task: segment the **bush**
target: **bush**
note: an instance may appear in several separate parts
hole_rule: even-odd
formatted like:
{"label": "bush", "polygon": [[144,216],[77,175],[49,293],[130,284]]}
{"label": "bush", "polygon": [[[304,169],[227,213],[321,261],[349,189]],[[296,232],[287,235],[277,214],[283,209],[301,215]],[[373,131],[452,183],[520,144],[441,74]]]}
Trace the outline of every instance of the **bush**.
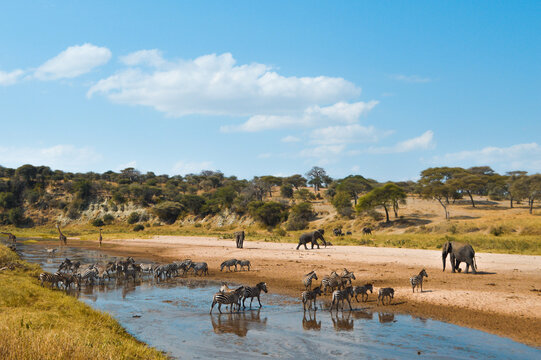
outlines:
{"label": "bush", "polygon": [[143,231],[145,229],[144,225],[140,224],[138,224],[134,226],[133,231],[137,232],[139,231]]}
{"label": "bush", "polygon": [[280,227],[277,227],[274,231],[275,235],[282,237],[286,236],[287,234],[286,230]]}
{"label": "bush", "polygon": [[103,217],[103,222],[107,225],[109,225],[113,223],[114,219],[113,215],[109,214],[105,214]]}
{"label": "bush", "polygon": [[280,203],[269,201],[271,202],[253,201],[248,204],[248,210],[251,216],[265,225],[273,227],[277,225],[286,219],[288,214],[286,206]]}
{"label": "bush", "polygon": [[196,228],[198,228],[202,227],[202,224],[201,223],[197,223],[193,226]]}
{"label": "bush", "polygon": [[139,222],[140,218],[140,214],[137,212],[131,212],[127,219],[128,224],[134,224],[138,222]]}
{"label": "bush", "polygon": [[315,200],[316,198],[314,194],[309,190],[305,188],[301,189],[300,189],[294,192],[294,197],[301,200],[306,201],[311,200]]}
{"label": "bush", "polygon": [[502,226],[492,226],[490,230],[490,234],[491,234],[497,237],[503,234],[504,234],[504,230]]}
{"label": "bush", "polygon": [[67,217],[73,220],[75,220],[79,218],[80,217],[80,213],[76,206],[70,206],[67,212]]}
{"label": "bush", "polygon": [[177,219],[182,211],[182,205],[179,203],[168,201],[156,205],[153,209],[153,211],[158,218],[162,221],[168,224],[174,223]]}
{"label": "bush", "polygon": [[292,198],[293,196],[293,187],[289,184],[285,184],[281,186],[280,191],[281,196],[285,198]]}
{"label": "bush", "polygon": [[104,221],[100,218],[95,218],[97,219],[92,220],[91,225],[95,227],[101,227],[105,225]]}
{"label": "bush", "polygon": [[10,209],[8,213],[8,218],[9,222],[17,227],[25,225],[26,221],[26,219],[24,216],[24,212],[22,208],[17,207],[17,208]]}
{"label": "bush", "polygon": [[301,230],[305,229],[308,225],[309,221],[313,219],[315,215],[312,209],[311,203],[303,202],[292,207],[286,224],[286,229],[290,231],[297,230]]}
{"label": "bush", "polygon": [[332,204],[340,215],[344,217],[351,217],[354,211],[351,202],[351,197],[348,193],[344,192],[337,192],[335,196],[334,196],[332,200]]}

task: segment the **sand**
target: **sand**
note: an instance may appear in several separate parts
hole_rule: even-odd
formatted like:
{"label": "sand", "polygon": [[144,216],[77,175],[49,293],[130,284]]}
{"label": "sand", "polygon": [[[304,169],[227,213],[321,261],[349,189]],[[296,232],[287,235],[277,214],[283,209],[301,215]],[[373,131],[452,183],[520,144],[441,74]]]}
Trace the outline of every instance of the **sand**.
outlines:
{"label": "sand", "polygon": [[[354,284],[361,285],[371,281],[376,289],[367,303],[355,305],[377,309],[384,308],[376,305],[377,289],[381,287],[393,287],[395,291],[394,305],[384,306],[389,310],[440,320],[497,334],[534,346],[541,346],[541,256],[477,253],[476,258],[479,274],[451,273],[448,260],[446,272],[442,272],[441,251],[413,249],[354,246],[334,246],[311,250],[295,250],[296,244],[246,241],[243,249],[237,249],[233,240],[221,240],[211,237],[157,236],[151,239],[105,240],[102,249],[118,254],[144,257],[164,262],[186,258],[208,262],[212,278],[252,285],[260,281],[265,281],[272,292],[281,293],[298,297],[304,289],[301,281],[303,274],[315,269],[320,279],[333,270],[340,272],[344,268],[354,272],[356,277]],[[219,264],[228,258],[249,259],[253,267],[252,271],[234,272],[228,273],[219,271]],[[417,273],[425,267],[429,277],[424,280],[423,293],[413,293],[408,278]],[[94,248],[97,244],[86,241],[71,241],[71,245]],[[464,272],[466,264],[461,264]],[[331,299],[329,294],[324,299]]]}

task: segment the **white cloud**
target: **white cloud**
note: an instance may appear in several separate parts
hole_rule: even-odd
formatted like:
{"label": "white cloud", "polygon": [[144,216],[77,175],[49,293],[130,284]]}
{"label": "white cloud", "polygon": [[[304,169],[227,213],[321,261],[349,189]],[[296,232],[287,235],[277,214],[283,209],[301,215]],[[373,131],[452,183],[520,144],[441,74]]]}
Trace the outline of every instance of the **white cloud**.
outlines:
{"label": "white cloud", "polygon": [[240,125],[221,126],[221,132],[231,132],[235,131],[246,132],[255,132],[283,128],[301,127],[305,128],[332,123],[340,123],[351,124],[357,122],[360,116],[366,113],[379,103],[376,101],[358,102],[353,103],[339,102],[331,106],[321,107],[317,105],[305,109],[302,115],[298,116],[290,115],[283,116],[273,115],[256,115],[251,117],[244,123]]}
{"label": "white cloud", "polygon": [[337,160],[338,158],[342,156],[346,146],[342,144],[337,145],[322,145],[302,150],[299,155],[304,158],[314,158],[318,159],[318,164],[325,165]]}
{"label": "white cloud", "polygon": [[24,73],[24,71],[19,69],[17,69],[10,72],[8,72],[0,71],[0,86],[7,86],[15,84]]}
{"label": "white cloud", "polygon": [[300,138],[290,135],[289,135],[282,138],[281,141],[285,143],[291,143],[300,142],[301,140]]}
{"label": "white cloud", "polygon": [[117,167],[117,171],[123,170],[127,168],[137,168],[137,162],[134,160],[127,163],[123,164],[122,164]]}
{"label": "white cloud", "polygon": [[373,126],[366,127],[359,124],[351,124],[353,125],[338,126],[334,126],[323,128],[313,130],[310,134],[311,140],[312,143],[321,144],[337,144],[371,142],[377,142],[382,137],[386,135],[387,133],[376,130]]}
{"label": "white cloud", "polygon": [[230,53],[204,55],[193,60],[165,61],[157,50],[144,50],[124,56],[121,61],[131,66],[147,64],[152,67],[130,67],[98,82],[90,88],[87,95],[102,94],[115,103],[148,106],[173,117],[179,117],[191,114],[239,116],[252,116],[260,114],[275,116],[289,116],[300,114],[308,108],[316,105],[323,106],[355,98],[360,95],[360,89],[350,82],[340,78],[322,76],[312,77],[288,77],[280,75],[267,65],[256,63],[238,65]]}
{"label": "white cloud", "polygon": [[377,154],[404,153],[416,150],[424,150],[432,148],[436,145],[433,140],[434,135],[433,131],[429,130],[419,136],[400,142],[393,146],[389,147],[385,147],[371,148],[367,150],[368,153]]}
{"label": "white cloud", "polygon": [[468,167],[479,165],[487,165],[492,166],[498,171],[526,170],[532,172],[536,172],[541,171],[541,146],[534,142],[532,143],[519,144],[506,147],[496,147],[492,146],[477,150],[469,150],[445,154],[446,155],[433,157],[432,161],[436,164]]}
{"label": "white cloud", "polygon": [[52,147],[42,148],[20,147],[21,148],[11,147],[0,147],[0,164],[12,167],[17,167],[26,164],[32,164],[38,166],[43,165],[48,166],[54,169],[60,169],[70,171],[87,171],[91,166],[96,164],[102,159],[102,155],[98,153],[93,149],[88,147],[79,148],[72,145],[57,145]]}
{"label": "white cloud", "polygon": [[209,170],[212,166],[212,162],[208,161],[197,162],[183,161],[178,161],[174,166],[172,170],[173,173],[176,174],[184,175],[192,173],[199,173],[204,170]]}
{"label": "white cloud", "polygon": [[104,47],[100,47],[87,43],[86,44],[73,46],[69,47],[53,58],[50,59],[36,69],[34,76],[41,80],[51,80],[65,78],[73,78],[89,72],[96,67],[103,65],[109,61],[112,55],[110,50]]}
{"label": "white cloud", "polygon": [[418,75],[409,75],[395,74],[393,75],[389,75],[390,78],[399,81],[407,82],[412,83],[427,83],[432,81],[432,79],[427,77],[423,77]]}
{"label": "white cloud", "polygon": [[262,153],[257,156],[257,157],[261,159],[267,159],[272,157],[272,154],[270,153]]}

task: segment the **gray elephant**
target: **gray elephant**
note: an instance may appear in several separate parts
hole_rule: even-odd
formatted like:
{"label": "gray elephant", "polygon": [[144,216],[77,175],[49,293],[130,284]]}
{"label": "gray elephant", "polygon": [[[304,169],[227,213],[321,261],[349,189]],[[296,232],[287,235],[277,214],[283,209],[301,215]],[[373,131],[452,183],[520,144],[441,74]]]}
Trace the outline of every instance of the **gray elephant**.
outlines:
{"label": "gray elephant", "polygon": [[305,233],[300,236],[298,245],[296,249],[298,250],[301,245],[304,245],[305,249],[309,249],[306,247],[307,243],[311,243],[311,249],[313,249],[315,244],[319,250],[319,248],[320,248],[318,243],[317,240],[320,239],[326,248],[327,244],[323,236],[324,232],[324,229],[320,229],[313,232]]}
{"label": "gray elephant", "polygon": [[474,274],[476,273],[475,252],[473,248],[470,244],[464,244],[457,242],[452,242],[448,241],[443,245],[442,254],[443,267],[443,271],[445,271],[446,261],[447,255],[449,254],[453,273],[457,270],[459,270],[459,266],[461,262],[465,262],[467,264],[466,269],[466,273],[468,273],[470,265]]}

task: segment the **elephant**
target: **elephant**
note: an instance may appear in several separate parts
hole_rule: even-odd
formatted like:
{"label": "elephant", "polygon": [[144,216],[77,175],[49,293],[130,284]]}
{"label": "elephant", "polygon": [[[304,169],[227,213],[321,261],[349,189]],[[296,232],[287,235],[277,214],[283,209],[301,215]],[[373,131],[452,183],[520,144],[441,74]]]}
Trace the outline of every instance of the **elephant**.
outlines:
{"label": "elephant", "polygon": [[326,248],[327,244],[323,236],[324,232],[324,229],[320,229],[313,232],[305,233],[301,235],[299,239],[299,243],[296,249],[298,250],[301,245],[304,245],[305,249],[308,249],[306,245],[307,243],[311,242],[311,249],[313,249],[315,244],[319,250],[319,247],[320,249],[317,239],[321,239]]}
{"label": "elephant", "polygon": [[463,244],[461,243],[448,241],[443,245],[442,254],[443,267],[443,271],[445,271],[446,261],[447,255],[449,254],[453,273],[458,269],[461,262],[465,262],[467,264],[466,269],[466,273],[468,273],[470,265],[473,273],[477,273],[477,268],[475,260],[475,252],[473,248],[470,244]]}

